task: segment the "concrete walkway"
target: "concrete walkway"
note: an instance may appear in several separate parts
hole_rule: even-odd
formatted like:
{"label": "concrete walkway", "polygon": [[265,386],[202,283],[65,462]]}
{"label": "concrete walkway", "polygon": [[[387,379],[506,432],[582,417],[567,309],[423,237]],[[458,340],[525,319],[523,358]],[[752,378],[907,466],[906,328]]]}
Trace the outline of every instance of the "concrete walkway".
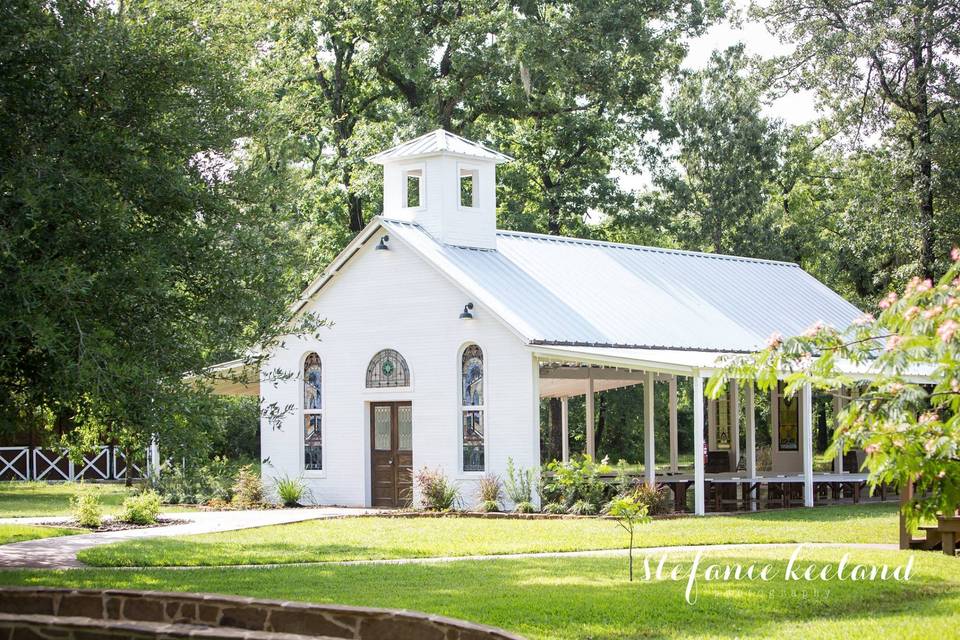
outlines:
{"label": "concrete walkway", "polygon": [[[95,546],[135,539],[199,534],[259,527],[318,519],[375,514],[379,510],[355,508],[322,507],[318,508],[253,510],[243,511],[204,511],[161,514],[161,518],[189,521],[182,524],[109,532],[82,534],[33,540],[0,546],[0,569],[34,568],[47,569],[77,568],[86,566],[76,558],[78,552]],[[62,524],[68,518],[1,518],[0,524]]]}

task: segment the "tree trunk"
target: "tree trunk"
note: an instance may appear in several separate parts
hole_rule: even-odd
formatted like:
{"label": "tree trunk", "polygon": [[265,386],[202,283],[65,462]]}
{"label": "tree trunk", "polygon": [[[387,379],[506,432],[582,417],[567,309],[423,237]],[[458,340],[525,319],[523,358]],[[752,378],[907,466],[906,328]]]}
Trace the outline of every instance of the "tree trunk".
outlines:
{"label": "tree trunk", "polygon": [[916,37],[912,53],[913,63],[916,80],[916,107],[917,129],[919,145],[917,151],[917,193],[919,209],[920,259],[920,266],[922,277],[934,279],[934,211],[932,169],[932,131],[929,104],[929,72],[932,61],[932,50],[922,22],[924,10],[914,18]]}
{"label": "tree trunk", "polygon": [[547,458],[550,460],[560,459],[562,452],[562,429],[561,400],[558,398],[550,398],[549,405],[549,416],[550,420],[549,439],[547,446]]}

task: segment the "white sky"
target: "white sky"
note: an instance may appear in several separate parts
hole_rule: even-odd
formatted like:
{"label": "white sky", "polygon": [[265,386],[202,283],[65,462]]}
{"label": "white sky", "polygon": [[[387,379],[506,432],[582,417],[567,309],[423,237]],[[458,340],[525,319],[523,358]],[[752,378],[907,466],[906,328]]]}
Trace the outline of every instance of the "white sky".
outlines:
{"label": "white sky", "polygon": [[[744,43],[747,54],[768,58],[789,53],[791,47],[780,42],[776,37],[769,33],[763,24],[745,19],[737,27],[730,20],[726,20],[710,28],[703,36],[690,40],[688,54],[683,64],[684,68],[695,70],[704,68],[714,50],[722,50],[740,42]],[[770,117],[778,118],[791,125],[803,124],[815,120],[818,114],[813,93],[806,91],[787,95],[775,101],[764,109],[764,114]],[[649,176],[640,173],[632,175],[618,175],[621,185],[629,190],[642,189],[650,184]],[[735,0],[736,7],[745,14],[750,2],[743,0]]]}

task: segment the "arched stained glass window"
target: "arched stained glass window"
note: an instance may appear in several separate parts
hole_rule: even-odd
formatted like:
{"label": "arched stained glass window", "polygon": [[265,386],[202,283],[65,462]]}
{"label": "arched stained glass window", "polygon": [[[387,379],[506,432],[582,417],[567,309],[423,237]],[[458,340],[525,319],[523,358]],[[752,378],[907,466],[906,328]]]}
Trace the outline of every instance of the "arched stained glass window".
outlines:
{"label": "arched stained glass window", "polygon": [[322,385],[322,368],[319,356],[315,353],[311,353],[305,358],[303,370],[303,403],[304,425],[304,470],[322,470],[322,414],[323,408]]}
{"label": "arched stained glass window", "polygon": [[485,410],[483,381],[484,383],[484,368],[483,353],[479,346],[472,344],[464,348],[461,357],[460,377],[461,399],[461,414],[460,418],[462,458],[462,469],[466,472],[482,472],[485,468],[485,448],[484,444]]}
{"label": "arched stained glass window", "polygon": [[380,350],[371,360],[366,371],[366,388],[382,388],[405,387],[410,386],[410,375],[409,368],[403,356],[393,349]]}

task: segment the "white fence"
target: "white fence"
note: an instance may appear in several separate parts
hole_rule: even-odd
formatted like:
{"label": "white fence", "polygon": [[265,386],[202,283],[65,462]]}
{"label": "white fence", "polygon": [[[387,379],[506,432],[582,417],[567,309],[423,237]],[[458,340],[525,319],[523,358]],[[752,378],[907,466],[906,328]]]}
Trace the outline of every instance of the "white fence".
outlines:
{"label": "white fence", "polygon": [[[33,447],[0,447],[0,481],[31,480],[56,481],[89,480],[122,480],[126,478],[128,460],[120,449],[110,446],[103,446],[83,455],[80,461],[74,462],[65,450],[55,450]],[[147,449],[141,463],[134,462],[130,465],[133,478],[138,479],[148,476],[150,469],[151,451]]]}

